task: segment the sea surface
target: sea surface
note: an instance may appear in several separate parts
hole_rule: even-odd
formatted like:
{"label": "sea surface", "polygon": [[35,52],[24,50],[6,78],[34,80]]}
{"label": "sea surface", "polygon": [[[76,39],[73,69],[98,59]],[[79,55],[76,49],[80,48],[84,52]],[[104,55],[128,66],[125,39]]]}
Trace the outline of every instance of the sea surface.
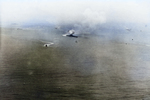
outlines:
{"label": "sea surface", "polygon": [[[136,39],[132,37],[126,39],[131,41],[125,41],[123,37],[116,37],[115,40],[107,38],[111,36],[105,35],[92,35],[84,36],[77,38],[62,37],[62,34],[52,35],[42,34],[45,35],[42,39],[39,37],[42,37],[41,30],[26,30],[6,29],[6,28],[1,31],[0,73],[0,99],[3,100],[150,100],[150,46],[140,43],[135,44]],[[46,48],[41,40],[43,41],[44,37],[48,41],[52,42],[55,44]],[[52,31],[51,34],[55,34],[57,33]]]}

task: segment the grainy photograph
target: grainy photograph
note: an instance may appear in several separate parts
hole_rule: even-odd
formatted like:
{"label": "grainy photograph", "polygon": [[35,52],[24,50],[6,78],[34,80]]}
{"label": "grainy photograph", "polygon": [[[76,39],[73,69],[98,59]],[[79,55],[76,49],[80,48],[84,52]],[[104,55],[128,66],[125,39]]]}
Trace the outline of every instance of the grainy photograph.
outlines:
{"label": "grainy photograph", "polygon": [[150,0],[0,0],[0,100],[150,100]]}

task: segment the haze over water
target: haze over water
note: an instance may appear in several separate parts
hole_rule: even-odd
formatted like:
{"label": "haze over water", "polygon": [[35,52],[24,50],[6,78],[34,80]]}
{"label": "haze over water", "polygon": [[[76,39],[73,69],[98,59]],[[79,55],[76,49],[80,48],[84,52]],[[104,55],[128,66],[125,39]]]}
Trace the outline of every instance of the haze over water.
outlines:
{"label": "haze over water", "polygon": [[[52,46],[48,48],[43,47],[43,43],[39,42],[38,40],[25,38],[25,37],[29,35],[24,36],[26,34],[34,34],[34,32],[38,33],[38,30],[19,30],[4,28],[6,29],[2,29],[2,33],[1,38],[2,38],[1,47],[1,71],[0,78],[1,76],[0,87],[0,96],[3,100],[30,99],[36,100],[51,99],[57,100],[61,99],[68,100],[72,99],[79,100],[97,100],[101,99],[130,100],[136,99],[139,100],[148,100],[149,96],[149,63],[150,47],[143,45],[136,45],[133,43],[125,43],[108,39],[104,37],[99,37],[92,35],[87,37],[75,38],[64,37],[57,35],[55,36],[58,38],[57,43]],[[16,35],[11,35],[13,34],[18,34],[18,33],[23,35],[24,37],[23,39]]]}

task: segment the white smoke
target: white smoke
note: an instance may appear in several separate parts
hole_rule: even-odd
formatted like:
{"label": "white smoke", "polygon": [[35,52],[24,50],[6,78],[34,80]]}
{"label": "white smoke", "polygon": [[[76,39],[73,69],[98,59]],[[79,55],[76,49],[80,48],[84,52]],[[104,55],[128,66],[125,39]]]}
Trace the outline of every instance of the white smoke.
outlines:
{"label": "white smoke", "polygon": [[107,23],[111,22],[132,23],[149,23],[150,21],[150,8],[148,4],[150,4],[149,2],[133,1],[118,1],[114,2],[102,1],[80,1],[74,0],[68,1],[70,0],[54,1],[49,1],[47,0],[39,1],[33,0],[35,1],[13,1],[5,0],[7,1],[2,1],[0,15],[1,13],[1,22],[4,23],[19,23],[26,22],[34,20],[39,21],[44,21],[52,23],[73,23],[88,24],[93,25]]}

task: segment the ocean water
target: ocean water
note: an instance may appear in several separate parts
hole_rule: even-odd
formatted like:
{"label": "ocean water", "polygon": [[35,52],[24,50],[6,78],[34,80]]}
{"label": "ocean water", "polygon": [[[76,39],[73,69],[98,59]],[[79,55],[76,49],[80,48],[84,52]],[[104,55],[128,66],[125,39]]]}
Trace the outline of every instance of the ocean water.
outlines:
{"label": "ocean water", "polygon": [[[47,48],[43,47],[43,43],[39,41],[39,36],[41,31],[29,30],[25,30],[3,29],[1,36],[0,69],[0,96],[1,100],[23,100],[21,99],[30,100],[149,100],[150,98],[150,56],[150,47],[144,44],[143,45],[137,44],[131,38],[129,42],[127,41],[119,41],[122,39],[115,38],[115,40],[107,38],[107,35],[103,36],[92,36],[75,38],[63,37],[59,34],[50,36],[49,40],[55,44]],[[49,35],[44,36],[47,40]]]}

